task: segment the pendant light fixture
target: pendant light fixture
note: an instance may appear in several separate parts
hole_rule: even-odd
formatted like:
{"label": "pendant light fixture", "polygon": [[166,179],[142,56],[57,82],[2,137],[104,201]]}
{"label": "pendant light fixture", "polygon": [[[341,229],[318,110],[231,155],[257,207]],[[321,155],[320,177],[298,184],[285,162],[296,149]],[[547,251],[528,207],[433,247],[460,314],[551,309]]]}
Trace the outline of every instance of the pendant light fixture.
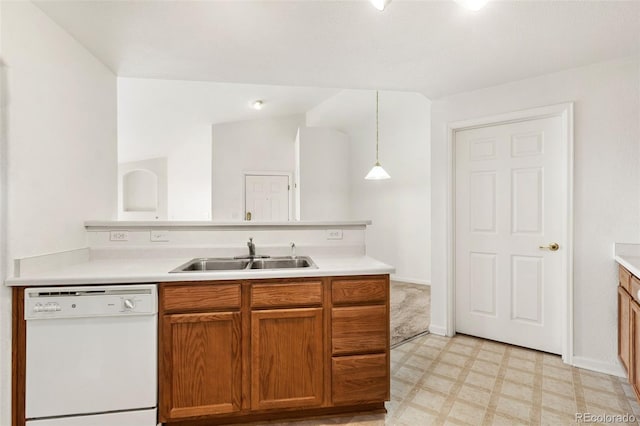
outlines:
{"label": "pendant light fixture", "polygon": [[379,161],[379,94],[376,90],[376,162],[374,166],[365,177],[366,180],[379,180],[390,179],[390,175],[383,169]]}

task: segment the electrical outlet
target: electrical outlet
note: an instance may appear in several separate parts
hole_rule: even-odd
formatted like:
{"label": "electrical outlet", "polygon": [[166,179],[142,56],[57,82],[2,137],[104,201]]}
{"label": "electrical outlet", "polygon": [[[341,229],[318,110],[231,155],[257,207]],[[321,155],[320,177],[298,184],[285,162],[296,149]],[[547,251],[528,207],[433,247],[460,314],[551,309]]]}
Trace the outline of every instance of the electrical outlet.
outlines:
{"label": "electrical outlet", "polygon": [[150,241],[153,242],[168,242],[169,240],[169,231],[167,230],[152,230],[150,233]]}
{"label": "electrical outlet", "polygon": [[110,231],[110,241],[128,241],[129,239],[129,231]]}
{"label": "electrical outlet", "polygon": [[326,238],[329,240],[339,240],[343,239],[343,230],[341,229],[335,229],[331,230],[331,229],[326,231]]}

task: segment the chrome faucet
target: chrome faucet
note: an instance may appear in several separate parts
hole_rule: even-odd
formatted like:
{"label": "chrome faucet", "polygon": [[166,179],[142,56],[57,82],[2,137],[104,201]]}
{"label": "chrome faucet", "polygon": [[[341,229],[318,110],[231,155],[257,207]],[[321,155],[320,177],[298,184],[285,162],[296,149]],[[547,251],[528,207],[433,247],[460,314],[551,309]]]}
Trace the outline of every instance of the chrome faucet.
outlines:
{"label": "chrome faucet", "polygon": [[291,251],[291,257],[295,259],[296,257],[296,249],[295,251],[296,246],[294,242],[292,242],[290,243]]}
{"label": "chrome faucet", "polygon": [[247,241],[247,245],[249,249],[249,257],[251,258],[255,257],[255,245],[253,242],[253,237],[250,237],[248,243]]}

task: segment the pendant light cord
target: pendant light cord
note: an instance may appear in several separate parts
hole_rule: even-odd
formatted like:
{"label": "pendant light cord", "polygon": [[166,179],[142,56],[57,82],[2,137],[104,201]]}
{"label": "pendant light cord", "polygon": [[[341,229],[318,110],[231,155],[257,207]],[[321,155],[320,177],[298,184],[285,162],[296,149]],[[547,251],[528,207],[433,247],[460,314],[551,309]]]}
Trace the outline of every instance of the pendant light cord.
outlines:
{"label": "pendant light cord", "polygon": [[379,165],[379,94],[377,90],[376,93],[376,165]]}

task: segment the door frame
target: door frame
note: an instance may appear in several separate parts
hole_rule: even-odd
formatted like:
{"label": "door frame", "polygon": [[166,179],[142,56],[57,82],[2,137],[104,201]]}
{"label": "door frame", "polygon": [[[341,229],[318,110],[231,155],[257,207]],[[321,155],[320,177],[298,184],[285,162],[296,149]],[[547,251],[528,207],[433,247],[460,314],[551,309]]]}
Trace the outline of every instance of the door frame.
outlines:
{"label": "door frame", "polygon": [[560,117],[562,125],[563,185],[565,190],[564,203],[562,210],[563,224],[563,233],[560,243],[567,249],[563,252],[562,267],[562,273],[564,285],[561,304],[563,311],[561,315],[563,319],[562,358],[565,363],[573,364],[573,313],[574,309],[573,300],[574,287],[573,280],[573,252],[574,248],[573,233],[574,222],[573,217],[573,151],[574,147],[573,116],[573,102],[559,104],[539,107],[496,115],[447,123],[447,166],[448,170],[446,230],[447,240],[447,312],[446,335],[451,336],[455,335],[455,193],[455,174],[456,170],[455,155],[455,138],[456,132],[477,128],[499,125],[552,117]]}
{"label": "door frame", "polygon": [[292,197],[293,193],[292,188],[292,179],[293,175],[292,172],[282,171],[243,171],[242,183],[243,193],[242,201],[243,211],[243,216],[242,220],[246,222],[246,176],[287,176],[288,180],[288,216],[287,221],[291,221],[293,216],[293,201]]}

